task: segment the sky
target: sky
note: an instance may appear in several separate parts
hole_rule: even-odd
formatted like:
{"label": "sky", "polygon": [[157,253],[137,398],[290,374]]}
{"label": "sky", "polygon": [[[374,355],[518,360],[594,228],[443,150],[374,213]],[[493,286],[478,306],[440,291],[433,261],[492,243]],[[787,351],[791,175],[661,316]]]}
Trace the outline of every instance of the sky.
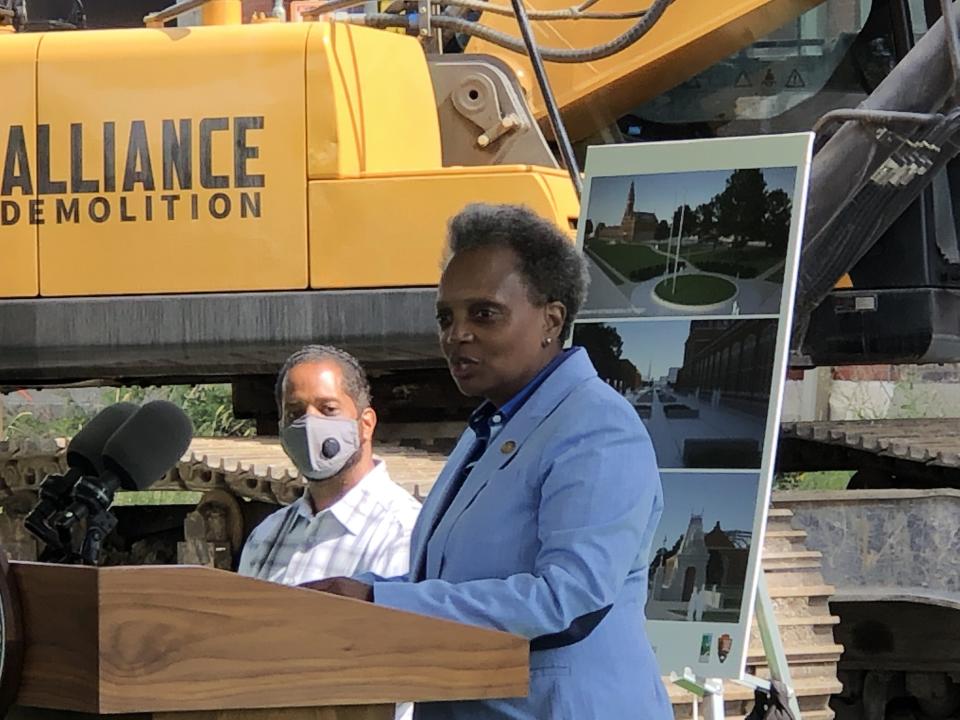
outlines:
{"label": "sky", "polygon": [[[608,225],[619,225],[622,219],[630,184],[634,181],[636,194],[635,211],[656,212],[658,220],[671,221],[673,212],[682,202],[694,208],[723,190],[731,170],[675,173],[597,177],[592,179],[588,215],[596,226],[600,221]],[[792,167],[763,168],[768,190],[781,189],[793,196],[796,168]]]}
{"label": "sky", "polygon": [[724,530],[752,531],[758,493],[759,475],[755,473],[660,473],[664,496],[664,508],[661,520],[654,538],[651,554],[662,545],[664,536],[668,537],[667,544],[670,548],[678,537],[686,532],[691,514],[702,514],[704,531],[710,532],[718,520]]}
{"label": "sky", "polygon": [[615,328],[623,341],[623,351],[621,356],[632,361],[645,379],[657,379],[668,374],[670,368],[682,366],[684,346],[689,334],[690,320],[641,320],[603,323]]}

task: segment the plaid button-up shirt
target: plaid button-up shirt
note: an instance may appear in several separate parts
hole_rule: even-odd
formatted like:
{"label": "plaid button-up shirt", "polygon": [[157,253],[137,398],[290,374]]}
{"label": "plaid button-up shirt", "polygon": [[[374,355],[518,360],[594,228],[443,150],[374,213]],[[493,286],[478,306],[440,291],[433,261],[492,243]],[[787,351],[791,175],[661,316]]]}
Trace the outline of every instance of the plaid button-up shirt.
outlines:
{"label": "plaid button-up shirt", "polygon": [[[389,478],[384,462],[377,459],[375,467],[342,498],[328,509],[314,514],[307,492],[290,506],[272,513],[254,529],[244,546],[238,570],[240,574],[288,585],[295,585],[336,576],[351,576],[370,571],[386,578],[405,574],[409,568],[410,536],[421,507],[416,499]],[[397,706],[394,720],[413,720],[413,703],[402,703]]]}
{"label": "plaid button-up shirt", "polygon": [[254,529],[244,546],[238,570],[240,574],[289,585],[296,585],[335,576],[351,576],[368,571],[389,578],[407,573],[409,565],[410,537],[421,503],[390,479],[384,463],[378,460],[373,470],[330,508],[315,514],[306,493],[291,505],[273,513]]}

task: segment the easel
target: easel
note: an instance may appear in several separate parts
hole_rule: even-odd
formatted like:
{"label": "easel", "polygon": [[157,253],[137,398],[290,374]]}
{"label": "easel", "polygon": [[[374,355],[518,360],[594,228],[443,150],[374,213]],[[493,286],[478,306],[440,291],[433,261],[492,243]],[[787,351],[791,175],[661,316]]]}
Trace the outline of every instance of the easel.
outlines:
{"label": "easel", "polygon": [[[802,720],[798,701],[794,691],[786,656],[765,577],[761,571],[757,587],[756,619],[771,677],[785,685],[789,691],[788,704],[796,720]],[[683,674],[671,673],[671,682],[694,694],[694,709],[693,720],[699,720],[697,706],[701,700],[704,704],[704,720],[724,720],[725,715],[723,693],[723,681],[715,678],[701,678],[696,676],[690,668],[685,668]],[[744,686],[769,692],[770,684],[768,680],[750,675],[743,675],[741,679],[732,681]]]}

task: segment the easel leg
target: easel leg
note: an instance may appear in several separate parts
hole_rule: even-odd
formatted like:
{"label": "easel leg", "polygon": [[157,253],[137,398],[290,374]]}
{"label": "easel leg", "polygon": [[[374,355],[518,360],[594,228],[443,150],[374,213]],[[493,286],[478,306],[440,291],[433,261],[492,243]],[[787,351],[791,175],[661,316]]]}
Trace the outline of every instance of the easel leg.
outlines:
{"label": "easel leg", "polygon": [[[725,715],[722,680],[713,680],[714,688],[708,688],[703,698],[703,712],[704,720],[724,720]],[[705,684],[710,685],[710,680]]]}
{"label": "easel leg", "polygon": [[[787,699],[788,705],[796,720],[802,720],[798,701],[793,688],[792,680],[773,607],[767,586],[765,576],[761,573],[757,588],[756,618],[770,673],[771,678],[784,684],[790,693]],[[703,679],[696,676],[689,667],[684,669],[683,674],[671,673],[671,681],[700,698],[703,704],[703,715],[706,720],[724,720],[723,682],[718,679]],[[769,692],[769,681],[744,674],[739,680],[734,681],[752,688],[759,688]],[[693,710],[696,716],[696,703]]]}
{"label": "easel leg", "polygon": [[759,631],[767,660],[771,678],[776,679],[792,690],[788,699],[790,709],[797,720],[802,720],[799,705],[796,694],[792,692],[793,684],[771,598],[768,590],[765,576],[761,572],[757,589],[756,617]]}
{"label": "easel leg", "polygon": [[671,681],[675,684],[691,693],[693,697],[693,720],[698,720],[698,705],[703,702],[703,715],[705,720],[724,720],[723,680],[717,679],[704,679],[696,677],[688,666],[681,675],[671,672]]}

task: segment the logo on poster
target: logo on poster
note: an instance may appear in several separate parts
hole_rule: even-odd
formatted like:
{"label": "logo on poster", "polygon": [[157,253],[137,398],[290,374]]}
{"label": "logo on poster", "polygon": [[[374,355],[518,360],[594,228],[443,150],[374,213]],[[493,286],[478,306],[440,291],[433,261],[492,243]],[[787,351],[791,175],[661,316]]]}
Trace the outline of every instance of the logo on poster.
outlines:
{"label": "logo on poster", "polygon": [[708,663],[710,659],[713,637],[712,633],[702,634],[700,648],[699,663]]}
{"label": "logo on poster", "polygon": [[718,657],[721,663],[724,663],[732,649],[732,639],[730,635],[725,633],[718,638],[718,645],[717,649]]}

